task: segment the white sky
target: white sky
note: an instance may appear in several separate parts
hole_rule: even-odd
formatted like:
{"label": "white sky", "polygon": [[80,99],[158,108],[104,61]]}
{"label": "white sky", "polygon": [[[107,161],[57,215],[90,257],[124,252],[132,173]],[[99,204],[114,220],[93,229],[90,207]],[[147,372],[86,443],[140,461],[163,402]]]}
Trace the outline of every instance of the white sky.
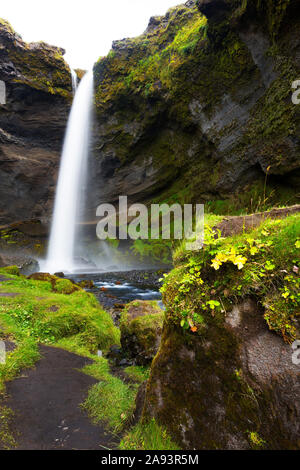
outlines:
{"label": "white sky", "polygon": [[50,44],[62,47],[67,51],[65,58],[73,68],[89,68],[99,57],[107,54],[110,49],[113,40],[136,36],[142,33],[146,28],[150,17],[163,14],[171,7],[182,3],[186,0],[54,0],[47,1],[39,0],[2,0],[0,7],[0,16],[10,22],[15,30],[28,42],[42,40]]}

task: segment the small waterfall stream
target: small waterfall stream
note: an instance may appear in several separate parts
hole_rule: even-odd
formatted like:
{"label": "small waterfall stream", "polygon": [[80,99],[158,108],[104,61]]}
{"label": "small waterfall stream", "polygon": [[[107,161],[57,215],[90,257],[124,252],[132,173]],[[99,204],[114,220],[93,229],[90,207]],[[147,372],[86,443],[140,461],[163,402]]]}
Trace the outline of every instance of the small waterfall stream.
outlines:
{"label": "small waterfall stream", "polygon": [[71,69],[71,73],[72,83],[73,94],[75,95],[77,89],[78,79],[77,75],[75,71],[76,70]]}
{"label": "small waterfall stream", "polygon": [[[62,154],[56,193],[53,217],[47,257],[43,270],[52,273],[59,271],[71,271],[75,269],[74,256],[74,250],[76,234],[76,225],[81,196],[82,196],[82,188],[85,182],[89,142],[93,89],[93,72],[91,71],[84,75],[76,91],[73,102],[67,126]],[[75,87],[75,78],[72,73],[72,81]]]}

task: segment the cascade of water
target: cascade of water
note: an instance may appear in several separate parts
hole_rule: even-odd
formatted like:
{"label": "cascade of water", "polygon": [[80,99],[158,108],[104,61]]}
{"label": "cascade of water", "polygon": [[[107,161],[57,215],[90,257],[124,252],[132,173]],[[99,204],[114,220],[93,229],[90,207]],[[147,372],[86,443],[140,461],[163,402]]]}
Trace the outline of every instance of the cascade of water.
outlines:
{"label": "cascade of water", "polygon": [[92,71],[85,74],[78,87],[74,98],[68,122],[62,154],[56,193],[53,217],[49,243],[48,253],[45,265],[42,269],[48,272],[69,271],[74,270],[74,249],[76,233],[76,226],[78,210],[82,193],[81,188],[84,183],[86,165],[88,153],[93,87],[93,75]]}
{"label": "cascade of water", "polygon": [[78,77],[75,71],[76,70],[71,69],[72,86],[73,94],[75,95],[77,89],[78,83]]}

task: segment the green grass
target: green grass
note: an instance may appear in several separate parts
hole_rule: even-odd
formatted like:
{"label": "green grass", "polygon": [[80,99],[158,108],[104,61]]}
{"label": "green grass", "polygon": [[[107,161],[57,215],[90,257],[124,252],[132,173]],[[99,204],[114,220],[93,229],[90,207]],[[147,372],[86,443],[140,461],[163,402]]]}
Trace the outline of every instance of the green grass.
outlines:
{"label": "green grass", "polygon": [[140,384],[147,380],[148,380],[150,373],[150,367],[142,366],[130,366],[126,368],[125,367],[124,371],[129,378],[134,382]]}
{"label": "green grass", "polygon": [[120,449],[123,450],[180,450],[180,447],[175,443],[172,440],[168,435],[165,429],[164,429],[156,423],[154,419],[153,419],[147,423],[141,423],[137,424],[134,428],[130,430],[122,440],[120,444]]}
{"label": "green grass", "polygon": [[7,362],[0,366],[0,390],[4,391],[4,382],[17,376],[21,369],[28,367],[32,367],[39,358],[38,343],[57,346],[81,355],[92,357],[98,350],[107,351],[112,344],[118,344],[120,337],[119,330],[114,326],[111,318],[108,313],[101,309],[95,297],[81,289],[69,295],[53,292],[52,282],[31,280],[17,274],[16,269],[8,268],[0,269],[0,273],[9,276],[10,280],[0,284],[0,293],[17,293],[17,297],[0,297],[0,327],[2,336],[13,340],[17,346],[15,350],[7,355]]}
{"label": "green grass", "polygon": [[22,369],[30,368],[33,367],[40,357],[37,344],[32,338],[25,338],[20,341],[15,350],[7,354],[6,360],[5,364],[0,364],[0,393],[3,393],[5,390],[5,382],[13,379],[19,374]]}
{"label": "green grass", "polygon": [[[32,337],[38,342],[42,342],[46,344],[53,344],[67,338],[74,338],[74,348],[83,344],[89,352],[96,352],[98,348],[106,351],[111,345],[119,342],[119,331],[114,325],[108,313],[101,309],[95,297],[81,289],[69,295],[53,292],[51,282],[29,280],[24,277],[10,275],[11,280],[0,285],[0,292],[11,293],[18,293],[18,297],[0,297],[0,324],[6,333],[11,334],[17,339],[25,337]],[[1,274],[6,274],[6,270],[0,270]]]}
{"label": "green grass", "polygon": [[5,406],[0,405],[0,442],[3,448],[3,449],[8,450],[12,449],[17,446],[16,445],[16,441],[13,433],[11,427],[11,422],[13,418],[14,414],[12,410],[9,408]]}
{"label": "green grass", "polygon": [[[86,402],[83,406],[90,414],[94,421],[103,420],[113,432],[119,432],[132,414],[137,385],[128,386],[119,379],[110,374],[108,361],[96,355],[97,350],[107,351],[112,344],[118,344],[120,339],[119,330],[115,327],[109,314],[102,309],[93,295],[80,289],[69,295],[57,292],[57,283],[53,284],[49,281],[30,280],[18,274],[18,269],[12,267],[0,269],[0,274],[6,275],[10,280],[0,284],[0,292],[11,293],[18,293],[17,297],[0,297],[0,326],[1,338],[13,340],[16,344],[16,350],[7,354],[5,364],[0,364],[0,394],[5,395],[5,382],[14,379],[23,369],[33,367],[40,357],[38,347],[39,343],[56,346],[83,356],[87,356],[94,360],[94,364],[88,366],[83,369],[84,373],[95,377],[100,381],[89,392]],[[9,430],[10,411],[6,408],[0,409],[0,442],[3,447],[12,448],[14,444],[14,439]],[[61,284],[64,293],[68,286],[67,282]]]}
{"label": "green grass", "polygon": [[100,381],[89,390],[88,396],[82,406],[88,413],[93,422],[97,423],[102,422],[106,423],[108,429],[115,433],[118,433],[123,430],[131,416],[134,409],[134,403],[137,390],[137,385],[127,385],[120,378],[110,375],[108,362],[103,358],[99,358],[94,364],[86,366],[81,371],[92,376]]}

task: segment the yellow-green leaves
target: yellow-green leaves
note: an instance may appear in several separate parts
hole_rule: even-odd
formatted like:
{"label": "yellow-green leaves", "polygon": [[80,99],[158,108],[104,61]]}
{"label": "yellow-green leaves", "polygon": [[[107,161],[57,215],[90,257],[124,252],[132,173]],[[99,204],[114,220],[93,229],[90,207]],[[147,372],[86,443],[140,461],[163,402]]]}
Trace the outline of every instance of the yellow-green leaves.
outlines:
{"label": "yellow-green leaves", "polygon": [[243,268],[247,261],[247,258],[237,253],[235,248],[233,247],[232,246],[229,252],[221,252],[216,255],[216,256],[212,261],[211,267],[218,271],[222,264],[227,263],[225,262],[230,262],[237,266],[240,271]]}

